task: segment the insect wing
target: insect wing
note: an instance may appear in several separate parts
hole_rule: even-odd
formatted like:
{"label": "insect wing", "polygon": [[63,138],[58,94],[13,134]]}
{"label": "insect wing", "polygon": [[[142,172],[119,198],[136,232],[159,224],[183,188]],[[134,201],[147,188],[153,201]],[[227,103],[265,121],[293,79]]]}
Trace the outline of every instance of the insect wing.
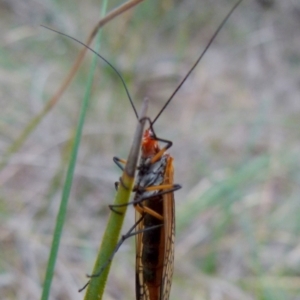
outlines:
{"label": "insect wing", "polygon": [[[140,213],[136,208],[136,222],[143,216],[145,218],[138,225],[137,231],[143,231],[136,236],[136,299],[141,300],[145,300],[160,299],[160,293],[162,276],[164,253],[164,234],[163,221],[156,218],[145,212]],[[146,191],[142,190],[148,187],[163,185],[165,169],[166,169],[167,156],[162,156],[159,160],[146,167],[146,159],[142,158],[140,164],[140,170],[137,179],[137,184],[138,188],[135,198],[136,201],[144,199],[140,205],[143,209],[148,208],[162,216],[163,214],[163,196],[154,197],[160,190]],[[149,228],[157,225],[162,225],[161,227],[153,229]]]}
{"label": "insect wing", "polygon": [[[165,246],[165,253],[163,273],[161,292],[162,294],[161,300],[168,300],[169,298],[171,288],[173,271],[174,263],[174,253],[175,231],[175,213],[174,192],[170,192],[163,195],[164,217],[164,224]],[[167,162],[164,181],[164,184],[173,184],[173,177],[174,173],[173,158],[169,155]]]}
{"label": "insect wing", "polygon": [[[175,220],[174,209],[174,196],[173,192],[167,193],[156,197],[154,196],[162,190],[157,190],[153,191],[147,191],[136,195],[136,200],[140,197],[146,198],[142,205],[154,211],[163,217],[163,220],[159,220],[144,211],[144,220],[138,224],[137,231],[143,231],[136,236],[136,299],[141,300],[157,300],[155,299],[165,300],[169,299],[170,290],[173,271],[174,249]],[[165,153],[157,162],[153,163],[146,172],[139,172],[137,182],[139,186],[144,188],[153,186],[173,184],[173,158]],[[136,220],[139,220],[142,216],[141,212],[136,211]],[[158,228],[150,228],[157,225],[163,225]],[[147,199],[151,196],[153,198]]]}

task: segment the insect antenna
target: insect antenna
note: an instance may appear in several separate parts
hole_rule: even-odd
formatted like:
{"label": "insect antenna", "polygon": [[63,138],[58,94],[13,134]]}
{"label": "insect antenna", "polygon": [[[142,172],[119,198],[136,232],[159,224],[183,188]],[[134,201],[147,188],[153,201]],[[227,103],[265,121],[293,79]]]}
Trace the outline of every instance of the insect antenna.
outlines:
{"label": "insect antenna", "polygon": [[231,15],[243,0],[239,0],[233,7],[226,16],[215,32],[211,38],[203,51],[199,57],[188,72],[180,83],[171,95],[162,108],[152,122],[152,126],[155,123],[162,113],[172,100],[181,87],[196,67],[213,42],[220,31]]}
{"label": "insect antenna", "polygon": [[84,43],[77,39],[69,35],[64,33],[48,27],[44,25],[40,25],[40,26],[49,30],[57,33],[64,36],[69,38],[74,41],[84,46],[95,54],[112,68],[112,69],[117,75],[120,79],[122,83],[128,98],[133,109],[137,119],[138,119],[138,114],[133,102],[132,98],[130,94],[127,86],[124,79],[119,71],[106,59],[105,58],[90,47]]}

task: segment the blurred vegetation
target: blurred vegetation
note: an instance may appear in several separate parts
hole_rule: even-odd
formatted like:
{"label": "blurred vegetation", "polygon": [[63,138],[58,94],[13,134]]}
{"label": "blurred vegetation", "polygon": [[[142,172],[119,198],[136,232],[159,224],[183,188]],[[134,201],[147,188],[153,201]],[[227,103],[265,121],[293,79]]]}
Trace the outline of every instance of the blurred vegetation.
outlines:
{"label": "blurred vegetation", "polygon": [[[184,185],[176,194],[177,232],[175,254],[175,268],[171,299],[254,299],[263,300],[300,299],[300,253],[299,236],[300,226],[299,115],[300,73],[299,4],[295,1],[244,1],[233,15],[197,68],[156,124],[158,136],[173,140],[174,144],[170,151],[175,160],[175,182]],[[1,173],[0,208],[0,286],[2,299],[39,299],[55,220],[61,195],[72,134],[77,121],[92,56],[89,52],[76,78],[58,104],[42,122]],[[127,157],[136,124],[136,120],[120,82],[112,70],[100,61],[93,87],[93,96],[83,134],[72,192],[51,294],[54,299],[83,299],[77,291],[86,281],[85,274],[91,272],[109,212],[107,205],[114,199],[114,183],[121,174],[112,161],[112,156]],[[2,154],[18,136],[26,124],[36,115],[58,87],[74,61],[81,46],[68,39],[41,28],[39,24],[50,26],[84,41],[98,19],[100,3],[95,1],[40,1],[0,0],[1,41],[0,66],[1,103],[0,144]],[[101,52],[124,76],[138,108],[144,96],[150,97],[150,116],[154,116],[191,66],[235,1],[198,0],[146,0],[141,5],[104,26]],[[133,299],[135,251],[133,239],[124,244],[115,257],[108,283],[105,299]],[[129,208],[123,232],[133,224],[133,209]],[[120,1],[109,1],[110,8],[120,5]]]}

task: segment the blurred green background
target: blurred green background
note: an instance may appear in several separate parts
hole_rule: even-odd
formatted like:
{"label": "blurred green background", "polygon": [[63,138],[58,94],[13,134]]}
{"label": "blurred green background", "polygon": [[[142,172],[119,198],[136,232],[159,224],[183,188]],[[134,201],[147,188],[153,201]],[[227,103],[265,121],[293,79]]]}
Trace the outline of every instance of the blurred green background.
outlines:
{"label": "blurred green background", "polygon": [[[172,140],[174,144],[170,151],[175,160],[175,181],[184,187],[176,193],[176,224],[175,271],[170,299],[248,300],[300,299],[300,162],[300,37],[300,3],[296,1],[244,1],[225,26],[200,64],[156,124],[156,132],[161,137]],[[86,84],[86,79],[93,54],[89,53],[76,78],[55,108],[51,111],[0,174],[0,281],[1,299],[39,299],[69,154],[70,142],[75,127]],[[3,154],[58,88],[82,47],[71,40],[39,27],[44,24],[84,41],[99,19],[101,1],[0,0],[1,43],[0,64],[1,103],[0,146]],[[112,161],[112,156],[127,157],[136,124],[136,120],[120,82],[111,69],[99,60],[92,98],[84,131],[51,293],[52,299],[83,299],[77,291],[86,281],[85,274],[91,271],[109,212],[108,206],[114,198],[114,185],[121,173]],[[150,116],[154,117],[203,49],[216,29],[235,2],[230,0],[145,0],[142,4],[107,24],[103,30],[101,52],[124,76],[138,108],[144,96],[150,98]],[[134,299],[135,253],[134,239],[125,242],[115,257],[104,299]],[[124,234],[134,221],[134,208],[129,208],[124,227]],[[109,0],[110,10],[122,2]]]}

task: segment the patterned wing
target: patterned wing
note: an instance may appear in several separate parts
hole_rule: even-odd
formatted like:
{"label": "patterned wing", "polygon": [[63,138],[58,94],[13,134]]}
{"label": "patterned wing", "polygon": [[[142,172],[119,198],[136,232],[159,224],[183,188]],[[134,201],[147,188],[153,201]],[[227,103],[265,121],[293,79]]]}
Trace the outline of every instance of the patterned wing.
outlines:
{"label": "patterned wing", "polygon": [[[164,213],[164,218],[165,240],[165,253],[163,274],[160,300],[168,300],[169,298],[171,288],[173,271],[174,263],[174,251],[175,229],[175,213],[174,192],[170,192],[163,195]],[[173,166],[173,158],[169,156],[167,162],[165,174],[164,179],[164,184],[173,184],[174,167]]]}

